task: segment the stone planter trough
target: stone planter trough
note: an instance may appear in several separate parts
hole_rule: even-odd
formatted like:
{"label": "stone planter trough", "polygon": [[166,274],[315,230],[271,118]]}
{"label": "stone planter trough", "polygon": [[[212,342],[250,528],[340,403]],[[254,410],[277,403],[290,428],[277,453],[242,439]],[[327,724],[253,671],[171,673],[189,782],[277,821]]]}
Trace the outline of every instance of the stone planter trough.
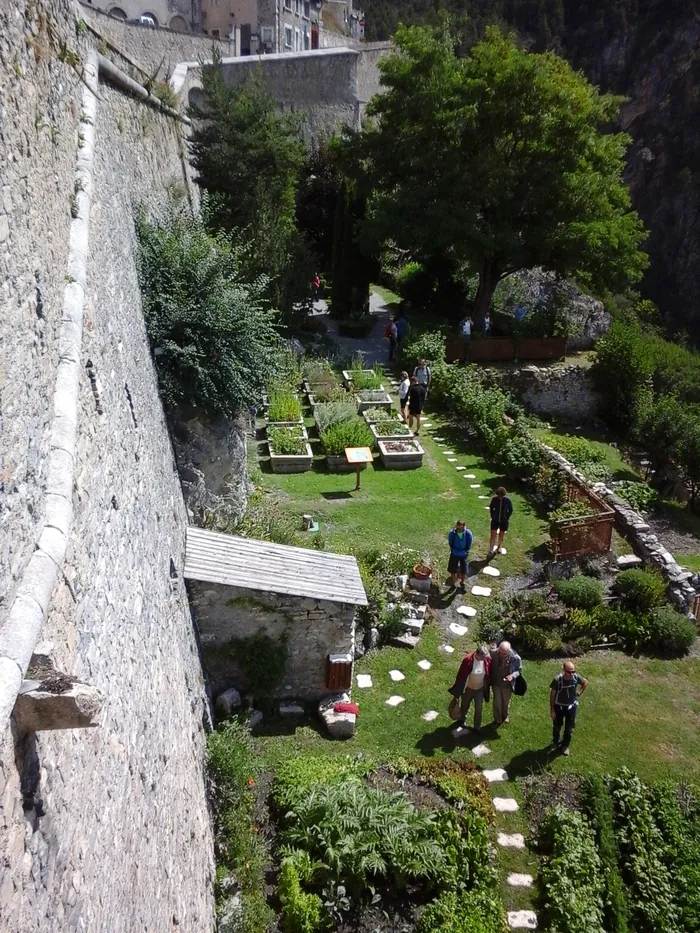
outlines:
{"label": "stone planter trough", "polygon": [[302,433],[305,449],[305,453],[299,454],[276,454],[268,441],[268,445],[270,456],[271,470],[276,473],[291,473],[304,472],[310,470],[313,462],[313,452],[308,441],[308,435],[304,427]]}
{"label": "stone planter trough", "polygon": [[[414,469],[422,466],[424,451],[419,442],[413,438],[408,441],[411,449],[404,451],[395,451],[387,450],[387,441],[382,439],[377,441],[381,459],[386,469]],[[388,441],[389,445],[397,441]]]}
{"label": "stone planter trough", "polygon": [[[344,370],[342,372],[343,381],[348,390],[353,390],[353,382],[350,371]],[[374,370],[370,369],[365,369],[367,370],[362,370],[362,372],[374,374]],[[383,384],[379,383],[381,384],[376,388],[379,390],[383,390],[384,388]]]}
{"label": "stone planter trough", "polygon": [[[383,399],[377,400],[363,400],[358,393],[354,395],[359,414],[360,413],[364,412],[367,408],[374,407],[391,409],[393,403],[390,394],[384,393]],[[378,389],[377,392],[383,391]]]}
{"label": "stone planter trough", "polygon": [[326,455],[326,465],[329,472],[340,473],[353,473],[357,471],[358,465],[362,472],[366,469],[368,463],[356,464],[349,464],[344,454],[339,455]]}
{"label": "stone planter trough", "polygon": [[[392,432],[388,434],[379,434],[376,429],[374,424],[369,424],[370,430],[377,442],[381,440],[403,440],[412,438],[413,434],[402,421],[397,420],[394,428],[392,425]],[[386,425],[386,422],[381,423]]]}

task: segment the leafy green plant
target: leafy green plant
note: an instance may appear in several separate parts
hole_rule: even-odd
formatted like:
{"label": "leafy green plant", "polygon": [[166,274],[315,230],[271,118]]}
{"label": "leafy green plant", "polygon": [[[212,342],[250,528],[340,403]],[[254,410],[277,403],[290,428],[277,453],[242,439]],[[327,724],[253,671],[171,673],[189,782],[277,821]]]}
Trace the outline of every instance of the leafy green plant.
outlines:
{"label": "leafy green plant", "polygon": [[579,574],[570,579],[558,581],[554,584],[554,588],[560,600],[568,607],[584,609],[592,609],[601,604],[604,592],[604,587],[601,581]]}
{"label": "leafy green plant", "polygon": [[303,435],[303,429],[301,425],[290,427],[277,427],[270,425],[267,429],[267,434],[270,451],[276,455],[299,455],[307,453],[307,441]]}
{"label": "leafy green plant", "polygon": [[603,926],[604,904],[603,900],[604,888],[600,859],[596,849],[594,833],[589,823],[583,815],[559,805],[549,810],[538,831],[538,846],[545,853],[542,861],[541,876],[544,900],[544,908],[550,933],[606,933]]}
{"label": "leafy green plant", "polygon": [[269,422],[275,423],[286,422],[297,422],[301,417],[301,405],[297,396],[290,392],[283,390],[277,390],[270,394],[267,417]]}
{"label": "leafy green plant", "polygon": [[398,421],[389,422],[388,420],[374,424],[375,432],[380,436],[396,436],[401,435],[412,436],[412,432],[408,427],[408,426]]}
{"label": "leafy green plant", "polygon": [[337,424],[351,421],[356,418],[357,412],[355,404],[351,401],[334,401],[327,403],[316,405],[314,409],[314,417],[320,434],[322,434],[331,427]]}
{"label": "leafy green plant", "polygon": [[373,764],[371,760],[366,758],[360,760],[349,756],[308,756],[298,755],[286,759],[277,767],[272,792],[272,798],[276,807],[283,813],[290,809],[296,800],[306,795],[315,787],[322,785],[330,786],[355,781],[360,782],[365,774],[372,770]]}
{"label": "leafy green plant", "polygon": [[587,463],[603,462],[606,458],[603,450],[584,438],[570,435],[547,434],[542,439],[545,444],[553,448],[575,466],[580,468]]}
{"label": "leafy green plant", "polygon": [[660,574],[646,569],[633,568],[619,573],[615,582],[615,590],[619,594],[622,606],[632,612],[644,613],[663,604],[666,597],[666,584]]}
{"label": "leafy green plant", "polygon": [[311,384],[324,381],[330,377],[335,381],[332,364],[329,360],[319,357],[313,357],[311,358],[306,358],[303,371],[305,379]]}
{"label": "leafy green plant", "polygon": [[612,804],[608,790],[602,778],[597,775],[591,775],[584,783],[582,790],[582,805],[593,826],[604,886],[603,907],[603,923],[606,933],[629,933],[630,929],[628,896],[619,869],[619,854],[614,827]]}
{"label": "leafy green plant", "polygon": [[678,612],[671,606],[663,606],[654,610],[649,614],[646,638],[642,645],[644,649],[652,650],[655,654],[666,657],[679,657],[685,655],[696,638],[696,627],[690,619]]}
{"label": "leafy green plant", "polygon": [[658,497],[656,491],[648,483],[628,481],[624,481],[616,485],[615,492],[629,503],[630,506],[637,511],[648,511],[655,503]]}
{"label": "leafy green plant", "polygon": [[382,373],[376,369],[370,369],[358,368],[349,370],[350,378],[352,382],[353,390],[378,389],[382,384]]}
{"label": "leafy green plant", "polygon": [[375,403],[385,401],[387,400],[387,394],[384,390],[370,389],[361,389],[354,393],[364,402],[368,402]]}
{"label": "leafy green plant", "polygon": [[479,888],[471,891],[446,892],[429,904],[421,914],[416,929],[417,933],[504,933],[507,927],[503,905],[496,890],[492,888]]}
{"label": "leafy green plant", "polygon": [[396,421],[397,419],[396,413],[393,409],[383,408],[375,408],[369,407],[363,413],[364,417],[367,422],[375,424],[387,421]]}
{"label": "leafy green plant", "polygon": [[380,639],[382,644],[389,644],[395,638],[405,633],[406,629],[406,615],[401,606],[396,605],[389,608],[385,608],[381,615],[379,622],[379,629]]}
{"label": "leafy green plant", "polygon": [[674,785],[666,780],[650,787],[650,802],[656,823],[662,835],[668,855],[667,863],[669,868],[675,901],[679,911],[679,929],[686,933],[698,933],[700,929],[700,808],[697,789],[686,784]]}
{"label": "leafy green plant", "polygon": [[348,398],[348,393],[344,388],[336,383],[327,383],[313,384],[311,387],[311,394],[315,403],[341,402]]}
{"label": "leafy green plant", "polygon": [[441,759],[418,759],[409,763],[410,770],[406,773],[415,773],[436,788],[443,796],[460,810],[467,809],[475,811],[488,823],[493,823],[494,819],[493,805],[488,790],[488,783],[481,772],[477,770],[473,762],[458,762],[446,757]]}
{"label": "leafy green plant", "polygon": [[362,447],[371,446],[373,438],[366,423],[358,418],[354,420],[335,424],[330,427],[320,435],[323,452],[327,455],[338,456],[343,454],[346,447]]}
{"label": "leafy green plant", "polygon": [[582,520],[594,514],[594,509],[586,500],[569,500],[554,510],[549,515],[550,526],[549,528],[550,536],[555,539],[561,536],[562,532],[561,528],[557,523],[565,520],[578,519]]}
{"label": "leafy green plant", "polygon": [[248,686],[255,696],[270,696],[284,676],[288,656],[287,639],[284,635],[277,639],[273,639],[263,629],[253,635],[246,638],[233,639],[230,643],[230,652],[239,664]]}
{"label": "leafy green plant", "polygon": [[292,859],[283,859],[281,867],[278,884],[278,893],[282,910],[284,933],[314,933],[328,924],[328,918],[324,915],[322,899],[315,893],[305,893],[302,889],[298,872]]}

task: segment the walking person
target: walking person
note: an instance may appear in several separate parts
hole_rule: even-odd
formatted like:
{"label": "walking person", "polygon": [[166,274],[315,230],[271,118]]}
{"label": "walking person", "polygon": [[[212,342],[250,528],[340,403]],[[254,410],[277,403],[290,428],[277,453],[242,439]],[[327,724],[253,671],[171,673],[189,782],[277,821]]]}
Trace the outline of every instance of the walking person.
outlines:
{"label": "walking person", "polygon": [[318,300],[320,296],[321,285],[321,281],[318,273],[315,273],[312,281],[314,297],[314,300]]}
{"label": "walking person", "polygon": [[509,722],[509,707],[516,680],[522,674],[522,661],[520,657],[512,648],[508,641],[502,641],[497,647],[495,644],[491,647],[493,702],[494,723],[498,726]]}
{"label": "walking person", "polygon": [[[576,672],[575,664],[569,660],[563,663],[563,670],[552,681],[550,685],[550,715],[553,722],[553,747],[561,750],[562,755],[569,757],[572,735],[575,727],[576,713],[579,704],[579,700],[588,685],[588,681]],[[563,741],[559,741],[562,724],[564,728]]]}
{"label": "walking person", "polygon": [[410,324],[405,310],[402,306],[398,315],[395,319],[397,330],[397,345],[400,347],[404,338],[408,335],[410,328]]}
{"label": "walking person", "polygon": [[473,541],[473,534],[460,519],[448,535],[448,541],[450,548],[450,555],[448,563],[448,571],[450,575],[450,589],[455,588],[459,576],[461,592],[465,593],[465,581],[469,571],[468,557]]}
{"label": "walking person", "polygon": [[472,334],[473,322],[471,317],[467,311],[460,323],[460,335],[463,341],[463,349],[461,362],[466,364],[468,353],[468,349]]}
{"label": "walking person", "polygon": [[425,402],[426,391],[424,386],[418,382],[418,380],[415,376],[411,378],[408,394],[408,426],[412,431],[415,422],[414,436],[418,437],[420,431],[421,415]]}
{"label": "walking person", "polygon": [[455,698],[460,700],[462,718],[459,724],[460,728],[466,728],[466,720],[472,701],[474,702],[474,723],[473,730],[479,735],[481,727],[483,702],[489,702],[489,695],[492,664],[488,648],[484,646],[480,646],[473,652],[465,656],[459,668],[455,682],[448,692]]}
{"label": "walking person", "polygon": [[398,393],[400,408],[400,413],[403,421],[406,422],[406,408],[408,400],[408,394],[411,383],[407,371],[401,371],[401,382],[398,389]]}
{"label": "walking person", "polygon": [[427,395],[430,388],[431,378],[431,373],[430,368],[426,363],[424,359],[420,359],[417,366],[415,367],[413,375],[415,377],[419,384],[423,386],[425,390],[425,396],[427,399]]}
{"label": "walking person", "polygon": [[513,513],[513,506],[505,488],[502,486],[497,488],[496,492],[491,500],[489,508],[491,521],[490,528],[489,554],[494,554],[498,552],[505,555],[506,551],[503,546],[504,536],[509,527],[509,521]]}
{"label": "walking person", "polygon": [[486,311],[484,318],[484,336],[488,338],[491,334],[492,320],[490,311]]}
{"label": "walking person", "polygon": [[398,332],[396,320],[392,319],[387,325],[385,332],[385,336],[389,339],[389,349],[388,362],[394,362],[396,350],[398,343]]}

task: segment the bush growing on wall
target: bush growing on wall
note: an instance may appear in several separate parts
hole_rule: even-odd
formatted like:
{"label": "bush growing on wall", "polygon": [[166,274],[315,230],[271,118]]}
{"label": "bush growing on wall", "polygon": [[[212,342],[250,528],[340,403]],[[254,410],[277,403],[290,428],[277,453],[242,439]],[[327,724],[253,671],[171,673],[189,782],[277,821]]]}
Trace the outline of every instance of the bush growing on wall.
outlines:
{"label": "bush growing on wall", "polygon": [[263,297],[266,281],[261,277],[252,282],[243,281],[240,274],[240,253],[229,234],[208,232],[200,218],[194,216],[188,208],[171,206],[159,219],[150,220],[143,209],[136,216],[136,230],[139,244],[138,267],[146,325],[158,375],[160,391],[167,405],[195,406],[212,416],[232,417],[260,400],[265,388],[275,375],[279,337],[275,313],[269,309]]}

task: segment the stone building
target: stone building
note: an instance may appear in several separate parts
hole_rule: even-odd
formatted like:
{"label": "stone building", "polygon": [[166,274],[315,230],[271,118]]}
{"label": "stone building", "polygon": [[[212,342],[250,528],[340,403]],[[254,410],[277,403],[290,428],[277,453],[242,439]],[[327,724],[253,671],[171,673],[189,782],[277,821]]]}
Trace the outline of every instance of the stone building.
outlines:
{"label": "stone building", "polygon": [[203,658],[214,695],[233,685],[244,691],[251,689],[244,668],[234,656],[236,645],[263,632],[286,653],[284,677],[270,689],[274,696],[316,700],[351,687],[356,607],[368,604],[356,560],[352,557],[222,534],[191,526],[188,530],[184,576],[188,583],[190,602],[200,638]]}
{"label": "stone building", "polygon": [[322,29],[321,0],[202,0],[202,26],[205,32],[215,38],[235,37],[240,31],[240,55],[250,55],[304,51],[319,48]]}
{"label": "stone building", "polygon": [[107,13],[116,19],[142,25],[146,27],[166,27],[179,32],[199,32],[201,27],[201,0],[87,0],[87,6]]}

